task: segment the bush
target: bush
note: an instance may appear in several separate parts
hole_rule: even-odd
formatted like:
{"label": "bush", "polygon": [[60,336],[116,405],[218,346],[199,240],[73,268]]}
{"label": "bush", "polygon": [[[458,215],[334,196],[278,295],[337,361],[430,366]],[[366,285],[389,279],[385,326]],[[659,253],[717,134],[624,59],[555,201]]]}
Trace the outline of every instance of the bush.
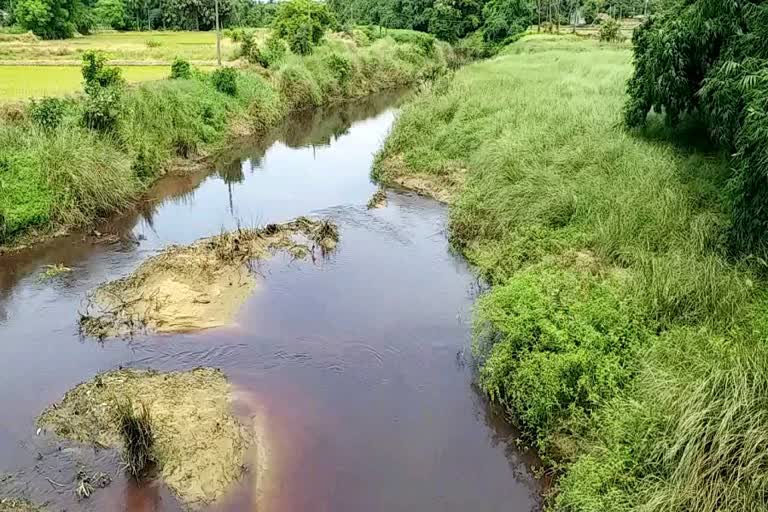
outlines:
{"label": "bush", "polygon": [[348,81],[353,71],[352,64],[349,58],[343,55],[334,52],[327,55],[324,59],[326,65],[339,83],[344,84]]}
{"label": "bush", "polygon": [[238,73],[235,68],[227,67],[222,67],[214,71],[211,76],[212,82],[217,91],[233,96],[237,95],[237,81]]}
{"label": "bush", "polygon": [[504,405],[532,431],[543,439],[571,416],[588,415],[603,401],[612,397],[628,382],[632,373],[630,357],[646,334],[638,321],[640,316],[634,307],[623,299],[610,282],[564,270],[541,268],[519,273],[505,285],[496,287],[479,301],[476,314],[477,328],[476,351],[483,359],[480,381],[482,388],[494,399]]}
{"label": "bush", "polygon": [[149,48],[158,48],[162,46],[162,43],[159,41],[150,39],[150,40],[145,41],[146,46]]}
{"label": "bush", "polygon": [[250,63],[263,65],[263,59],[259,48],[256,43],[253,31],[242,31],[240,39],[241,42],[239,52],[239,56],[246,59]]}
{"label": "bush", "polygon": [[600,41],[607,42],[620,42],[625,39],[621,31],[621,24],[616,20],[612,18],[604,21],[600,26],[599,37]]}
{"label": "bush", "polygon": [[263,67],[272,68],[279,64],[284,60],[288,50],[288,48],[283,40],[273,34],[266,40],[266,48],[262,50]]}
{"label": "bush", "polygon": [[88,94],[83,103],[83,122],[85,126],[93,130],[105,133],[110,132],[115,130],[118,124],[121,111],[122,92],[119,88],[113,87],[94,89]]}
{"label": "bush", "polygon": [[171,66],[171,72],[170,79],[192,79],[192,69],[190,63],[186,60],[180,57],[176,57],[173,62]]}
{"label": "bush", "polygon": [[388,35],[394,39],[397,43],[413,44],[419,48],[423,55],[428,56],[434,55],[436,38],[430,34],[413,31],[408,31],[394,30],[388,32]]}
{"label": "bush", "polygon": [[83,55],[82,59],[83,63],[81,71],[85,82],[85,89],[87,93],[89,89],[97,88],[118,87],[124,84],[121,74],[121,70],[116,67],[107,66],[107,57],[103,52],[92,50],[88,50]]}
{"label": "bush", "polygon": [[38,102],[33,100],[29,108],[30,118],[38,125],[47,130],[54,130],[61,124],[66,110],[66,101],[59,98],[44,98]]}
{"label": "bush", "polygon": [[84,87],[87,96],[83,103],[83,124],[91,129],[102,132],[109,132],[115,129],[119,120],[124,82],[119,68],[106,66],[106,56],[101,52],[89,50],[83,56],[82,74],[85,82]]}

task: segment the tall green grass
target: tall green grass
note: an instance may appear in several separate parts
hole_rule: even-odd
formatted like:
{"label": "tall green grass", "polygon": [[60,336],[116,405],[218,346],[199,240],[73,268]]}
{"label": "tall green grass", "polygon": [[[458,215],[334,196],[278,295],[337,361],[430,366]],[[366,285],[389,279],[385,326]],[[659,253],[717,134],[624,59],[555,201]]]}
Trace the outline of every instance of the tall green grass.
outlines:
{"label": "tall green grass", "polygon": [[53,129],[44,129],[13,110],[14,119],[0,122],[0,243],[6,243],[34,229],[47,231],[86,225],[101,217],[126,208],[153,180],[165,173],[176,160],[204,156],[222,147],[230,134],[258,133],[273,125],[291,111],[314,107],[359,97],[390,88],[409,85],[435,76],[448,68],[452,52],[447,45],[438,42],[430,52],[417,42],[398,42],[389,37],[359,44],[352,40],[333,37],[308,57],[290,56],[275,69],[242,69],[237,71],[236,95],[225,94],[217,90],[208,74],[198,71],[193,78],[147,82],[127,90],[120,103],[117,128],[108,134],[98,134],[87,129],[82,122],[84,104],[78,98],[67,102],[62,122]]}
{"label": "tall green grass", "polygon": [[727,259],[726,239],[731,206],[726,193],[727,166],[723,155],[703,152],[691,143],[691,133],[671,132],[657,118],[642,132],[628,132],[621,126],[626,81],[632,70],[629,48],[568,37],[530,36],[512,45],[494,59],[469,66],[440,81],[403,111],[378,160],[373,174],[386,182],[416,177],[430,182],[436,191],[464,184],[450,202],[452,239],[494,287],[477,304],[474,352],[480,365],[479,385],[519,420],[548,463],[562,475],[550,508],[562,511],[669,511],[766,510],[766,427],[768,395],[763,296],[766,287],[746,266]]}

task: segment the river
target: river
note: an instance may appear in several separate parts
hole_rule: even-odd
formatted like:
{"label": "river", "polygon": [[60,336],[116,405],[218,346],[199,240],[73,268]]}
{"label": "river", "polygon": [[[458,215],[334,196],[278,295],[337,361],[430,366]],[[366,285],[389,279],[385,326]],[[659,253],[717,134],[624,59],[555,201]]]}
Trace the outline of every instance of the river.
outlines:
{"label": "river", "polygon": [[[259,141],[244,141],[205,172],[160,180],[139,208],[97,228],[101,236],[73,234],[0,259],[0,490],[50,504],[50,510],[180,511],[181,506],[159,482],[138,486],[124,478],[115,452],[72,446],[36,434],[35,417],[72,387],[102,371],[118,368],[188,369],[200,366],[220,367],[266,418],[274,459],[266,496],[258,496],[249,477],[211,510],[327,511],[332,512],[454,511],[525,512],[538,509],[540,486],[530,472],[536,458],[516,447],[516,433],[472,386],[471,341],[471,307],[480,287],[469,266],[448,247],[446,207],[413,194],[388,191],[388,206],[370,211],[365,206],[377,188],[368,178],[373,159],[391,127],[403,94],[391,92],[352,104],[294,117]],[[171,244],[183,244],[236,227],[278,222],[309,214],[331,217],[339,226],[342,241],[330,259],[304,263],[280,255],[260,266],[260,285],[240,313],[236,326],[192,334],[147,336],[101,343],[78,335],[78,314],[87,293],[102,282],[127,275],[144,260]],[[71,491],[74,475],[80,467],[107,471],[114,483],[79,502]],[[39,275],[53,263],[68,266],[73,271],[49,280]]]}

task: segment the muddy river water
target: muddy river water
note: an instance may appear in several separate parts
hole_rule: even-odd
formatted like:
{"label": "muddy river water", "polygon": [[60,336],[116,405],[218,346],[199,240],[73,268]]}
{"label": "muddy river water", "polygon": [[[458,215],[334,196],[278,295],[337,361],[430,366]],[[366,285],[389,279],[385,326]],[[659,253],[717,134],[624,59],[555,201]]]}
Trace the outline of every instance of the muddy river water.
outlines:
{"label": "muddy river water", "polygon": [[[75,446],[36,433],[35,417],[69,389],[100,372],[120,367],[171,370],[210,366],[223,369],[238,390],[238,408],[258,410],[268,430],[271,448],[267,474],[250,474],[212,510],[368,512],[417,511],[525,512],[537,509],[540,488],[531,471],[532,457],[516,448],[515,433],[473,388],[470,354],[471,308],[479,286],[468,265],[450,250],[446,233],[446,208],[431,200],[389,190],[387,207],[368,210],[365,205],[377,189],[368,177],[373,158],[393,123],[402,94],[384,94],[359,103],[294,118],[262,140],[242,143],[207,172],[160,181],[139,209],[98,228],[101,236],[77,234],[17,254],[0,256],[0,494],[24,495],[55,510],[173,511],[182,508],[160,482],[138,486],[124,478],[115,452]],[[330,216],[339,226],[342,241],[334,255],[321,261],[293,261],[284,254],[260,265],[261,282],[238,316],[236,326],[191,334],[145,336],[102,343],[78,336],[78,317],[85,295],[101,282],[124,276],[168,244],[187,243],[236,227],[286,221],[301,215]],[[74,497],[73,484],[77,470],[108,472],[113,484],[81,502]],[[39,274],[52,264],[63,264],[73,271],[49,280]]]}

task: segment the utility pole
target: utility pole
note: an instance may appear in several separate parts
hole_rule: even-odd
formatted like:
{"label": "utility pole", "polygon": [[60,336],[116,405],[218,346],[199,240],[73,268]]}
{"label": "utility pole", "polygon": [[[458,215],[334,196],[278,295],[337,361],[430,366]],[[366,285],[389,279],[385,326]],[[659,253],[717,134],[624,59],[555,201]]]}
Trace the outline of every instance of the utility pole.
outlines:
{"label": "utility pole", "polygon": [[219,0],[215,0],[215,7],[216,29],[216,43],[217,59],[218,65],[220,68],[222,64],[221,55],[221,36],[219,14]]}

